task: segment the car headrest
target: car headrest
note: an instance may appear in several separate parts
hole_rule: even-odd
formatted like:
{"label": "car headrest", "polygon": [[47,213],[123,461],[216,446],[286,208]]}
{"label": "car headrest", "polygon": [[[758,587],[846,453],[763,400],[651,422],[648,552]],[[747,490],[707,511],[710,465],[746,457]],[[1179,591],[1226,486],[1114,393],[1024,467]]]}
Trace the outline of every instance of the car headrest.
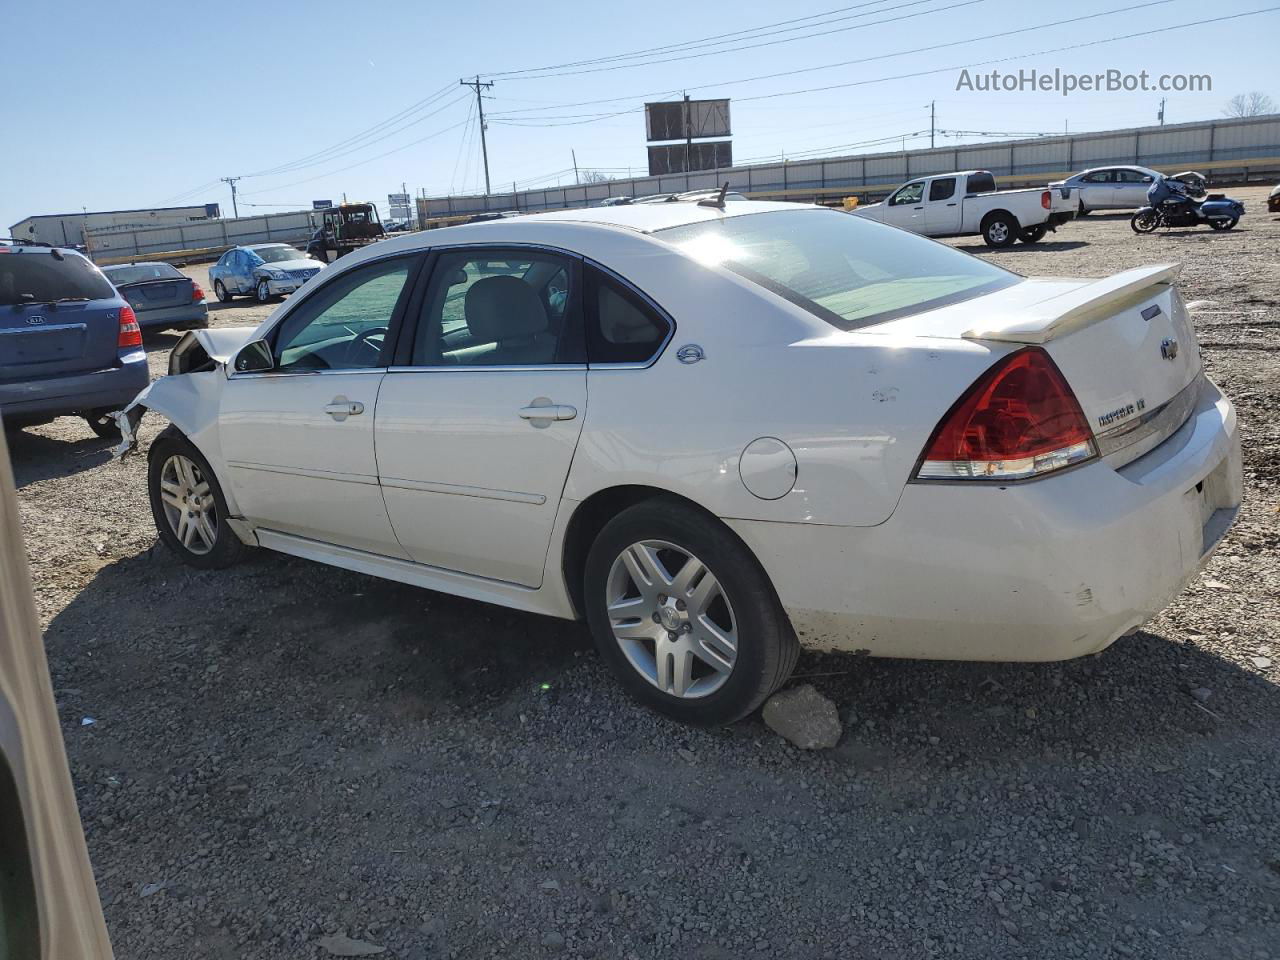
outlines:
{"label": "car headrest", "polygon": [[464,308],[467,325],[476,342],[494,342],[533,335],[547,330],[548,320],[544,306],[534,289],[518,277],[502,275],[483,278],[472,285],[465,295]]}

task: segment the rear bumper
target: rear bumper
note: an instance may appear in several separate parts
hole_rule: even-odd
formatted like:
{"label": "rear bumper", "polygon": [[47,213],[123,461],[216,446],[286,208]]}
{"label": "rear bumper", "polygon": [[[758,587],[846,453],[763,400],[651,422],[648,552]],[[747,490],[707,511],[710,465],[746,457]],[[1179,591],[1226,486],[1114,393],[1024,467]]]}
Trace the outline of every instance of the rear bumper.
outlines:
{"label": "rear bumper", "polygon": [[141,328],[163,328],[208,325],[208,308],[206,303],[200,302],[185,304],[177,306],[136,311],[136,317]]}
{"label": "rear bumper", "polygon": [[1215,389],[1207,390],[1189,420],[1161,446],[1120,469],[1098,460],[1041,480],[993,488],[954,483],[908,484],[893,515],[877,527],[847,528],[729,520],[764,565],[802,642],[815,647],[865,651],[878,656],[985,661],[1051,661],[1095,653],[1147,621],[1171,601],[1194,575],[1233,522],[1241,500],[1241,454],[1234,407]]}
{"label": "rear bumper", "polygon": [[0,384],[0,417],[12,422],[39,422],[61,415],[101,408],[120,408],[128,404],[150,381],[145,351],[137,350],[121,358],[119,365],[97,371],[19,382]]}

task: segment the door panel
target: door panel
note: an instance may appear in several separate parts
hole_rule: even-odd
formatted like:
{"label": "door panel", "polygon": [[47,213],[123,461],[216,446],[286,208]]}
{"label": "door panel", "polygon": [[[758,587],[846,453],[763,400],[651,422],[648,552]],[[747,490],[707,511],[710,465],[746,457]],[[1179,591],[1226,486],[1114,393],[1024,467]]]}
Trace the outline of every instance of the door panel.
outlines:
{"label": "door panel", "polygon": [[886,203],[884,209],[884,222],[919,233],[924,233],[926,229],[925,212],[923,198],[924,180],[903,185]]}
{"label": "door panel", "polygon": [[[559,503],[586,411],[586,372],[584,367],[558,368],[390,370],[382,384],[376,418],[378,464],[385,502],[397,537],[414,561],[457,571],[534,587],[541,585],[546,554]],[[544,407],[564,419],[536,418],[530,406]]]}
{"label": "door panel", "polygon": [[222,451],[230,470],[228,479],[242,513],[255,525],[390,556],[407,557],[395,539],[377,481],[374,451],[374,420],[383,370],[231,377],[222,394],[219,428]]}
{"label": "door panel", "polygon": [[956,178],[937,178],[930,183],[925,205],[925,219],[926,233],[931,236],[943,236],[961,232],[961,210]]}

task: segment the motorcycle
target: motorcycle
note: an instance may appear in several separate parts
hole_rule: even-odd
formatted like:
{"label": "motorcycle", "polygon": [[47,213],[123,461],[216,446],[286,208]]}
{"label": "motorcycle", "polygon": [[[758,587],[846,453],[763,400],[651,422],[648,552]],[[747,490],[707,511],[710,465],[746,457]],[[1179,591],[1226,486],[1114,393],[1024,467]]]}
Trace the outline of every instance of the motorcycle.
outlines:
{"label": "motorcycle", "polygon": [[1150,233],[1161,227],[1190,227],[1206,223],[1214,230],[1225,231],[1233,228],[1245,211],[1243,204],[1222,194],[1209,194],[1203,201],[1190,198],[1185,184],[1169,178],[1161,178],[1152,184],[1148,192],[1148,204],[1134,213],[1131,219],[1131,227],[1136,234]]}

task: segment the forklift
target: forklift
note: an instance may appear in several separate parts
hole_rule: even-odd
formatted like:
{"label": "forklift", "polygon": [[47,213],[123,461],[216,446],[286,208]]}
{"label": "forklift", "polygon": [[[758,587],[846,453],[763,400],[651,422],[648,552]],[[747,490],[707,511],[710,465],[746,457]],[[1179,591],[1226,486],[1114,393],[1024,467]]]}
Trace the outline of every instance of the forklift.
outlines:
{"label": "forklift", "polygon": [[308,255],[327,264],[349,253],[385,238],[386,232],[380,220],[376,206],[372,203],[345,203],[314,212],[313,219],[318,214],[321,219],[320,226],[313,235],[306,249]]}

